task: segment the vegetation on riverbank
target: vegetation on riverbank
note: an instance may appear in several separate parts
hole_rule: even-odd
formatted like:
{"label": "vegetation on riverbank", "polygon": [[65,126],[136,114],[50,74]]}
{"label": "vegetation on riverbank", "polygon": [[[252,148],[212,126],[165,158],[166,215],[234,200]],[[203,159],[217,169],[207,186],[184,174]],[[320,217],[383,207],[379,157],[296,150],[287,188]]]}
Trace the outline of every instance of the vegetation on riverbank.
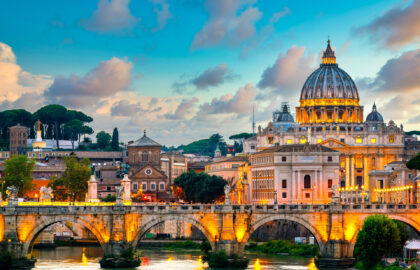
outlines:
{"label": "vegetation on riverbank", "polygon": [[13,269],[25,269],[25,268],[29,269],[33,267],[35,263],[36,260],[32,258],[30,259],[22,257],[18,257],[14,252],[9,251],[5,245],[1,245],[3,246],[0,246],[0,269],[6,269],[4,270]]}
{"label": "vegetation on riverbank", "polygon": [[250,242],[248,246],[246,246],[246,250],[259,252],[267,254],[275,254],[295,256],[313,256],[317,255],[318,251],[318,247],[316,245],[308,244],[294,244],[288,241],[284,240],[272,240],[263,244],[259,244],[255,242]]}
{"label": "vegetation on riverbank", "polygon": [[224,250],[217,252],[210,252],[206,254],[202,257],[203,262],[207,262],[210,267],[215,268],[245,268],[248,266],[249,260],[248,258],[242,256],[234,255],[228,256]]}
{"label": "vegetation on riverbank", "polygon": [[141,260],[140,261],[140,257],[136,252],[136,251],[133,247],[129,247],[121,253],[121,256],[110,256],[104,255],[102,259],[100,260],[100,264],[101,268],[129,268],[136,267],[140,266]]}
{"label": "vegetation on riverbank", "polygon": [[[379,263],[378,264],[367,269],[374,270],[399,270],[406,269],[408,268],[404,268],[397,265],[397,263],[392,264],[392,265],[387,266],[383,265],[385,264]],[[364,267],[364,266],[362,262],[358,262],[354,267],[354,268],[362,270],[368,268]],[[417,270],[417,267],[414,265],[412,265],[407,269],[412,270]]]}
{"label": "vegetation on riverbank", "polygon": [[165,242],[163,248],[166,249],[197,249],[197,250],[201,248],[201,244],[190,240],[186,240],[188,241],[183,241]]}

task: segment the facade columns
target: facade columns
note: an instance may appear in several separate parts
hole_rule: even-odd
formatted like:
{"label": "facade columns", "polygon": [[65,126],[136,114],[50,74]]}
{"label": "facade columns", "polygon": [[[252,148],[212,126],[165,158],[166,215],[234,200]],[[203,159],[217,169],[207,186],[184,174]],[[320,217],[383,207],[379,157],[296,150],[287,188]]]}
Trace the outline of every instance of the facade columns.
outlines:
{"label": "facade columns", "polygon": [[369,170],[368,163],[368,158],[365,154],[364,159],[364,183],[365,189],[369,189],[369,183],[368,168]]}
{"label": "facade columns", "polygon": [[[294,198],[294,189],[293,191],[295,184],[295,172],[292,168],[292,175],[291,180],[289,184],[289,203],[293,203],[292,202]],[[281,183],[280,184],[281,186]]]}
{"label": "facade columns", "polygon": [[350,167],[349,158],[350,158],[347,154],[346,156],[346,168],[345,166],[346,170],[346,187],[350,186]]}
{"label": "facade columns", "polygon": [[351,173],[350,178],[351,182],[351,186],[354,186],[355,185],[354,180],[355,182],[354,171],[354,157],[355,156],[351,155],[350,164]]}
{"label": "facade columns", "polygon": [[301,201],[302,199],[301,192],[302,194],[301,190],[302,186],[301,185],[301,174],[299,170],[297,172],[297,177],[296,194],[296,199],[297,201]]}

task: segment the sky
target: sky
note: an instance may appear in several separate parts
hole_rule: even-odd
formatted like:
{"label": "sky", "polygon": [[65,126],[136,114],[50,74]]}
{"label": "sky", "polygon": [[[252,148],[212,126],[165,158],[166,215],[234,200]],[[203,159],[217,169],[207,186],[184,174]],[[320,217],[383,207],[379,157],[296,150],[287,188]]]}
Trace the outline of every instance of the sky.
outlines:
{"label": "sky", "polygon": [[31,1],[32,0],[1,1],[0,18],[0,110],[22,108],[32,112],[47,104],[60,104],[72,109],[80,110],[93,117],[92,127],[98,132],[102,130],[112,133],[112,128],[117,127],[122,141],[136,140],[147,130],[147,135],[164,145],[180,145],[218,133],[226,137],[241,132],[251,132],[252,112],[254,107],[256,125],[264,126],[271,120],[273,111],[280,108],[281,102],[289,102],[293,112],[298,103],[301,89],[306,79],[320,64],[322,52],[330,39],[340,67],[350,74],[357,86],[366,117],[375,102],[386,122],[393,120],[408,130],[418,129],[420,122],[420,1],[401,1],[355,0],[343,1],[229,0],[56,0]]}

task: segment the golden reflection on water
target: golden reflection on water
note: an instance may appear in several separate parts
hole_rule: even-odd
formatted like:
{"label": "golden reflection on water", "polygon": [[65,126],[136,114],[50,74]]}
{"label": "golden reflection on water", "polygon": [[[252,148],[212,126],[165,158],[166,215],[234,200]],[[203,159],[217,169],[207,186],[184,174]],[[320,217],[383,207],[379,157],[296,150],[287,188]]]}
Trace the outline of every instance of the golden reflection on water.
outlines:
{"label": "golden reflection on water", "polygon": [[197,268],[195,269],[200,270],[201,270],[205,268],[206,264],[204,262],[203,264],[202,257],[201,255],[197,257]]}
{"label": "golden reflection on water", "polygon": [[173,261],[173,257],[171,256],[169,256],[167,260],[169,262]]}
{"label": "golden reflection on water", "polygon": [[86,248],[83,248],[82,251],[82,264],[83,266],[87,266],[88,265],[88,261],[87,257],[85,253]]}
{"label": "golden reflection on water", "polygon": [[253,269],[256,270],[262,270],[262,267],[260,263],[260,260],[257,258],[254,263],[253,265]]}
{"label": "golden reflection on water", "polygon": [[308,269],[309,270],[318,270],[318,269],[315,264],[314,258],[312,258],[310,263],[307,265]]}

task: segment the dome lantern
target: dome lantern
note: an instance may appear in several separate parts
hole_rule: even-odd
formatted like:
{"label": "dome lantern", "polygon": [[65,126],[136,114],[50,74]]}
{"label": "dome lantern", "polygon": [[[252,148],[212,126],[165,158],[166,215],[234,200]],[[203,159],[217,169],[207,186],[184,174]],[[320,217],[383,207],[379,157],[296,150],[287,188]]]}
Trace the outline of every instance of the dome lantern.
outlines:
{"label": "dome lantern", "polygon": [[322,61],[322,65],[327,65],[331,64],[336,65],[336,59],[334,51],[331,48],[330,44],[330,40],[328,39],[327,43],[328,42],[326,50],[323,53]]}

